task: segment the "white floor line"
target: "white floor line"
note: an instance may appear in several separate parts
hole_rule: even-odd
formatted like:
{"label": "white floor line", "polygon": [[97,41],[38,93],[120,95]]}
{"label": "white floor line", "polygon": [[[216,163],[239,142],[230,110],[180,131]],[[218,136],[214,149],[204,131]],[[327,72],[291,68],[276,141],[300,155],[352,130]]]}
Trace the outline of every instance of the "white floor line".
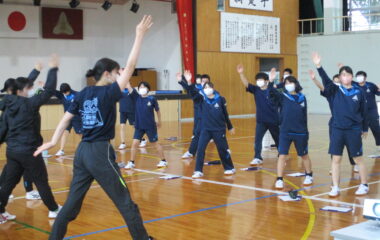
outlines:
{"label": "white floor line", "polygon": [[[357,185],[353,186],[345,188],[340,189],[341,192],[344,191],[356,188],[360,187],[358,186],[360,185]],[[325,192],[325,193],[318,194],[311,196],[313,197],[317,197],[327,195],[329,194],[329,192]],[[368,185],[377,184],[375,183],[380,183],[380,179],[379,181],[369,182]]]}
{"label": "white floor line", "polygon": [[[238,188],[251,190],[258,191],[275,194],[286,195],[287,193],[288,192],[279,191],[268,189],[254,187],[250,186],[235,184],[228,183],[217,181],[202,179],[194,179],[190,177],[183,176],[180,178],[193,181],[209,183],[219,185],[234,187]],[[331,199],[319,198],[315,196],[301,196],[304,198],[312,200],[338,204],[347,205],[355,207],[364,207],[361,205],[355,204]],[[148,173],[156,175],[164,176],[165,175],[175,175],[177,174],[164,173],[146,170],[140,169],[133,169],[140,172]]]}
{"label": "white floor line", "polygon": [[[145,181],[155,179],[157,179],[152,177],[150,178],[138,179],[136,180],[126,181],[126,183],[130,183],[137,182]],[[66,189],[68,190],[65,190],[53,192],[53,195],[56,194],[69,192],[70,190],[71,189]],[[9,200],[9,202],[13,200],[24,199],[25,199],[26,196],[19,196],[21,197],[16,197]],[[95,185],[97,186],[91,186],[90,189],[98,188],[102,187],[99,185]]]}

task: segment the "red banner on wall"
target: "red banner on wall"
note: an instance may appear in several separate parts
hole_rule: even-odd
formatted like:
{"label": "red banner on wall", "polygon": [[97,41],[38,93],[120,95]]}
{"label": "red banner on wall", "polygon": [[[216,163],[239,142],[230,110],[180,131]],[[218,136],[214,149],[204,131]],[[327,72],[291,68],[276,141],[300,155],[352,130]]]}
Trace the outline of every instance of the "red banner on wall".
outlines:
{"label": "red banner on wall", "polygon": [[83,39],[83,10],[79,9],[52,8],[44,7],[42,9],[42,28],[43,38],[58,39]]}
{"label": "red banner on wall", "polygon": [[179,25],[180,35],[182,54],[183,65],[185,70],[190,70],[194,77],[195,74],[194,62],[194,53],[193,30],[193,5],[192,0],[177,0],[176,4],[177,6],[177,13]]}

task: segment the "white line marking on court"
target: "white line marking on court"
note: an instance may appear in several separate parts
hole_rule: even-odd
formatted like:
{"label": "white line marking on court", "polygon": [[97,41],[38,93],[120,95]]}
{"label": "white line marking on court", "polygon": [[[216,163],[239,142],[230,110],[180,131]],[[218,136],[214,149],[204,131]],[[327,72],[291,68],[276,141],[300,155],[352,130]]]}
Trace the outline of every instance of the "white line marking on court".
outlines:
{"label": "white line marking on court", "polygon": [[[287,193],[282,191],[278,191],[269,189],[259,188],[250,186],[235,184],[228,183],[217,181],[202,179],[194,179],[190,177],[182,176],[180,176],[182,177],[177,179],[184,179],[194,181],[209,183],[219,185],[234,187],[238,188],[251,190],[264,192],[269,193],[282,195],[286,195]],[[315,196],[308,196],[302,195],[302,197],[308,199],[312,200],[339,204],[343,205],[347,205],[355,207],[364,207],[361,205],[359,205],[351,203],[340,201],[330,199],[320,198],[319,198]],[[178,174],[163,173],[146,170],[140,169],[133,169],[140,172],[148,173],[156,175],[176,175]]]}
{"label": "white line marking on court", "polygon": [[[136,180],[126,181],[126,183],[130,183],[137,182],[145,181],[155,179],[157,179],[152,177],[150,178],[138,179]],[[65,190],[53,192],[53,194],[65,193],[70,191],[70,189],[66,189],[68,190]],[[10,201],[15,200],[21,199],[25,199],[25,196],[22,196],[18,197],[10,199]],[[90,189],[98,188],[102,187],[99,185],[95,185],[97,186],[91,186]]]}
{"label": "white line marking on court", "polygon": [[[356,188],[360,186],[361,185],[356,185],[354,186],[353,186],[345,188],[340,189],[340,191],[344,191]],[[313,197],[317,197],[327,195],[329,194],[329,192],[325,192],[325,193],[318,194],[311,196]],[[379,181],[369,182],[368,185],[377,184],[375,183],[380,183],[380,179]]]}

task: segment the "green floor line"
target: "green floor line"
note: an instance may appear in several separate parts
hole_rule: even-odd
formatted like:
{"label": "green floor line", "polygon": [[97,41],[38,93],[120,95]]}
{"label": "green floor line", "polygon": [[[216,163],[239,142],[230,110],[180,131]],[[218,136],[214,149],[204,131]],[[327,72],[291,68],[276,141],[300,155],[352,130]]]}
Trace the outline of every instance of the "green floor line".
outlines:
{"label": "green floor line", "polygon": [[16,220],[13,220],[14,222],[23,226],[26,228],[28,228],[44,233],[48,235],[50,235],[50,232],[39,228],[33,226]]}

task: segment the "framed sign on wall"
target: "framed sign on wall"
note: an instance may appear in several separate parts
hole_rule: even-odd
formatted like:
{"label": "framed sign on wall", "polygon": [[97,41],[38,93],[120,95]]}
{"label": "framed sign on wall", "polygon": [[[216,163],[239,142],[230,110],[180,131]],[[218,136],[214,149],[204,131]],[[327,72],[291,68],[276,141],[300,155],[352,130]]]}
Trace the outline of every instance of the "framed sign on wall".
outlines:
{"label": "framed sign on wall", "polygon": [[280,54],[280,18],[250,15],[230,13],[221,12],[221,51],[226,52],[260,53],[269,53]]}

